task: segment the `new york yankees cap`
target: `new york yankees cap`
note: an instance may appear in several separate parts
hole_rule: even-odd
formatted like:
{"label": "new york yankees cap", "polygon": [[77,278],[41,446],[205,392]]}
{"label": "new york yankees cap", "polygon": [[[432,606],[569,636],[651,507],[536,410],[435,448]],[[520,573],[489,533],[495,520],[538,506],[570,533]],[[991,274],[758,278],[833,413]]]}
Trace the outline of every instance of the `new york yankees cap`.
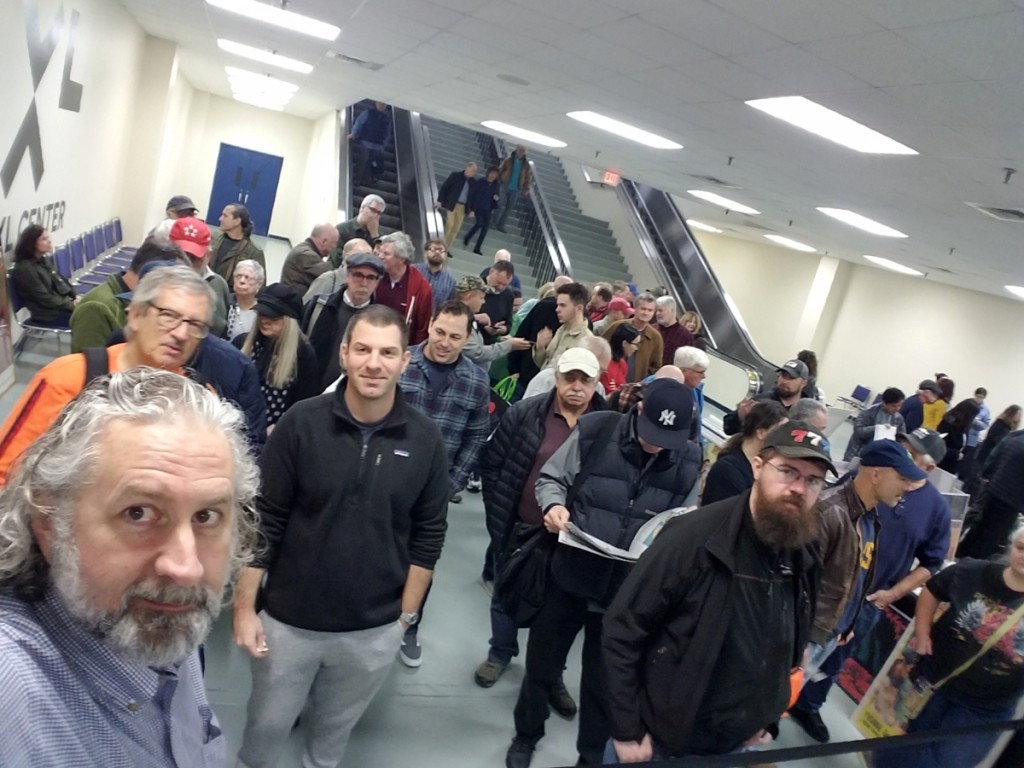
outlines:
{"label": "new york yankees cap", "polygon": [[783,457],[819,461],[824,463],[834,474],[838,474],[825,448],[826,441],[824,436],[807,422],[796,420],[784,422],[770,431],[763,442],[762,450],[772,448]]}
{"label": "new york yankees cap", "polygon": [[659,448],[672,450],[682,448],[689,439],[690,428],[694,413],[694,399],[691,389],[680,382],[667,378],[654,380],[647,384],[642,402],[642,409],[637,418],[637,434],[644,441]]}

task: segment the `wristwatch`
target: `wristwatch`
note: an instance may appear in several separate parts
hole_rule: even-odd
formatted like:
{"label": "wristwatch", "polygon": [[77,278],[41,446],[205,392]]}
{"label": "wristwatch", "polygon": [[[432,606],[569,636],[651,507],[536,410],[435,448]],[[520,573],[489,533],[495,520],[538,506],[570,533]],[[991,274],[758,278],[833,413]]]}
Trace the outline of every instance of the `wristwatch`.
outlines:
{"label": "wristwatch", "polygon": [[409,627],[410,627],[418,623],[419,619],[419,612],[408,612],[404,611],[400,613],[400,620],[404,622]]}

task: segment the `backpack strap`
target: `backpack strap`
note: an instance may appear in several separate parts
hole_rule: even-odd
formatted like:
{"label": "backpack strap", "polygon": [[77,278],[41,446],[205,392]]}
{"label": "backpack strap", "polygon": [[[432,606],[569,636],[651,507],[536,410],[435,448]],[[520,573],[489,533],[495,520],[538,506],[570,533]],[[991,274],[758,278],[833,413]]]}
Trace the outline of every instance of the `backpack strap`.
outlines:
{"label": "backpack strap", "polygon": [[316,297],[314,305],[310,313],[306,326],[303,330],[307,337],[310,335],[324,307],[332,294],[323,294]]}
{"label": "backpack strap", "polygon": [[86,370],[84,386],[88,386],[94,380],[109,373],[109,363],[107,349],[103,347],[88,347],[83,349],[86,363]]}

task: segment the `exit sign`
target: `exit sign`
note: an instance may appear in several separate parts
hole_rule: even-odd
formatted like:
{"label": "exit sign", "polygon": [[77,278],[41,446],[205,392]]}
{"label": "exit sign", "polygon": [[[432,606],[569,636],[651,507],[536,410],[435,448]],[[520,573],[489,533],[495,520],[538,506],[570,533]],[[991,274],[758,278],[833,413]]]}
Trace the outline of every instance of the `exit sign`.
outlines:
{"label": "exit sign", "polygon": [[603,184],[610,186],[617,186],[620,180],[620,174],[610,170],[605,170],[603,178]]}

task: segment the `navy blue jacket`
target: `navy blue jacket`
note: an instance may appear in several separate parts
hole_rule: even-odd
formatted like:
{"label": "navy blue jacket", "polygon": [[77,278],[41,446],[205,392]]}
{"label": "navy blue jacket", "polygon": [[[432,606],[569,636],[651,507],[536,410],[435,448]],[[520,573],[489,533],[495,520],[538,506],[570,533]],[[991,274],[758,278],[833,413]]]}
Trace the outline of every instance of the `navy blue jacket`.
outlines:
{"label": "navy blue jacket", "polygon": [[267,418],[265,401],[260,386],[259,376],[252,362],[229,342],[211,335],[203,340],[189,365],[214,386],[220,396],[238,406],[245,416],[249,441],[256,455],[260,452],[266,440]]}
{"label": "navy blue jacket", "polygon": [[467,208],[478,216],[482,214],[486,215],[498,205],[497,197],[500,193],[500,183],[496,180],[490,183],[486,178],[476,179],[476,183],[472,186]]}

